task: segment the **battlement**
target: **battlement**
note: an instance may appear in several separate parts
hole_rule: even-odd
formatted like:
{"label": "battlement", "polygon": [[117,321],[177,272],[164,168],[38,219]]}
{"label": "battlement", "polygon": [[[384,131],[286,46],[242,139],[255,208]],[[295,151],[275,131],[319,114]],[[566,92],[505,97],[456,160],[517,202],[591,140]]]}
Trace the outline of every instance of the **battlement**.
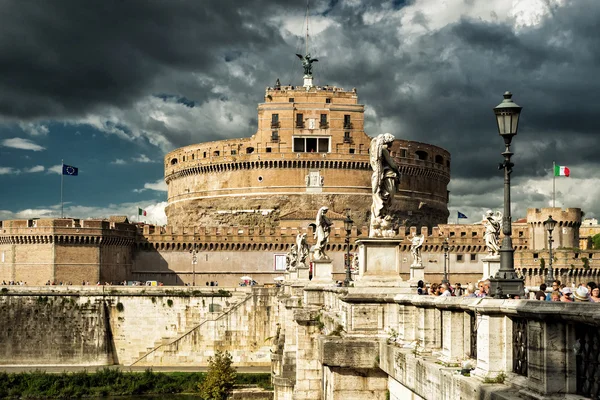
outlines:
{"label": "battlement", "polygon": [[0,221],[0,236],[37,235],[100,235],[123,236],[134,237],[137,231],[136,226],[127,221],[123,222],[118,222],[101,219],[89,220],[70,218],[45,218],[43,219],[30,219],[8,220]]}
{"label": "battlement", "polygon": [[562,226],[577,227],[581,225],[582,217],[582,212],[580,208],[568,208],[564,210],[558,207],[550,208],[532,208],[527,210],[527,223],[536,226],[543,226],[543,222],[547,220],[550,215],[557,222],[557,226],[562,227]]}
{"label": "battlement", "polygon": [[[246,226],[224,227],[176,227],[168,226],[162,227],[146,225],[137,240],[138,247],[145,249],[172,250],[190,250],[195,246],[201,250],[260,250],[287,251],[288,247],[295,242],[296,235],[303,233],[307,235],[309,244],[312,242],[313,230],[307,227],[268,227],[260,226],[252,227]],[[429,252],[441,252],[443,242],[447,238],[453,251],[474,252],[486,252],[484,239],[485,227],[479,224],[467,225],[457,225],[443,224],[430,230],[426,227],[422,227],[419,232],[417,227],[413,226],[399,233],[398,238],[402,240],[400,247],[400,251],[410,251],[410,240],[413,234],[423,234],[425,238],[423,250]],[[513,224],[513,244],[516,250],[528,250],[528,228],[526,224]],[[329,250],[338,251],[343,251],[345,247],[346,231],[341,227],[334,227],[331,232]],[[355,240],[368,237],[368,226],[353,226],[350,236],[352,250]]]}
{"label": "battlement", "polygon": [[326,96],[330,95],[337,96],[351,96],[356,97],[358,89],[354,88],[350,91],[347,91],[343,88],[329,85],[319,86],[314,86],[308,89],[304,86],[284,85],[273,87],[267,87],[265,93],[266,99],[269,95],[273,97],[284,95],[310,93],[314,95],[318,94]]}

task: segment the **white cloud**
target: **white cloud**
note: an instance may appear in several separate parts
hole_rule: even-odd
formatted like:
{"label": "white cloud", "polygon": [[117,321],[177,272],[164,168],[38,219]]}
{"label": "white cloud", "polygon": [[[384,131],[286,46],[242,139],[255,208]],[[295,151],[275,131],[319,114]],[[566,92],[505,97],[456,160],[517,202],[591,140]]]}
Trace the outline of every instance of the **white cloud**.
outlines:
{"label": "white cloud", "polygon": [[46,136],[49,132],[49,130],[47,126],[42,124],[27,122],[19,122],[18,124],[21,129],[25,132],[33,136]]}
{"label": "white cloud", "polygon": [[144,154],[140,154],[138,157],[134,157],[131,159],[135,162],[146,163],[151,163],[155,161],[151,159]]}
{"label": "white cloud", "polygon": [[23,172],[28,173],[32,173],[43,172],[45,171],[45,167],[40,165],[39,165],[26,169],[24,169]]}
{"label": "white cloud", "polygon": [[167,186],[164,180],[160,179],[155,182],[151,183],[145,183],[143,188],[133,190],[134,192],[139,193],[143,192],[147,190],[162,191],[166,192],[167,190]]}
{"label": "white cloud", "polygon": [[122,159],[117,159],[113,161],[112,160],[111,164],[119,165],[123,165],[126,164],[126,161]]}
{"label": "white cloud", "polygon": [[[166,202],[155,203],[144,204],[132,203],[112,204],[105,207],[92,207],[72,205],[69,203],[65,203],[64,212],[64,217],[85,219],[94,218],[107,218],[113,215],[126,215],[130,221],[137,221],[141,220],[159,225],[165,225],[167,222],[166,215],[164,210],[167,204]],[[60,204],[45,207],[24,209],[14,212],[7,210],[0,210],[0,220],[41,218],[60,218]],[[147,217],[138,217],[137,212],[138,207],[142,208],[147,211]]]}
{"label": "white cloud", "polygon": [[47,173],[51,173],[62,174],[62,165],[60,164],[56,165],[55,165],[49,168],[48,167]]}
{"label": "white cloud", "polygon": [[20,172],[10,167],[0,167],[0,175],[18,174]]}
{"label": "white cloud", "polygon": [[16,148],[19,149],[37,151],[41,151],[45,149],[45,148],[33,142],[28,139],[20,138],[12,138],[8,139],[4,139],[1,144],[6,147]]}
{"label": "white cloud", "polygon": [[165,208],[168,202],[160,202],[162,203],[148,205],[139,207],[143,209],[147,212],[147,216],[138,216],[137,214],[129,217],[130,220],[137,221],[144,221],[148,223],[153,223],[157,225],[167,225],[167,218],[165,212]]}

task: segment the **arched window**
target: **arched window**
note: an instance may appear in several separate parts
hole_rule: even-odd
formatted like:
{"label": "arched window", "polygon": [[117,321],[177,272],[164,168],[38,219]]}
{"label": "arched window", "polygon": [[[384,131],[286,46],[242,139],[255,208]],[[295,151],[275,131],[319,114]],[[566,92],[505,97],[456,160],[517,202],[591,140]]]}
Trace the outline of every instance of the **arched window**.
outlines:
{"label": "arched window", "polygon": [[420,150],[419,150],[415,152],[416,158],[420,160],[427,160],[428,156],[428,153],[424,151]]}
{"label": "arched window", "polygon": [[176,165],[178,162],[177,158],[173,158],[171,161],[171,165]]}
{"label": "arched window", "polygon": [[440,155],[436,155],[435,158],[435,163],[440,164],[442,164],[443,166],[444,162],[443,157]]}

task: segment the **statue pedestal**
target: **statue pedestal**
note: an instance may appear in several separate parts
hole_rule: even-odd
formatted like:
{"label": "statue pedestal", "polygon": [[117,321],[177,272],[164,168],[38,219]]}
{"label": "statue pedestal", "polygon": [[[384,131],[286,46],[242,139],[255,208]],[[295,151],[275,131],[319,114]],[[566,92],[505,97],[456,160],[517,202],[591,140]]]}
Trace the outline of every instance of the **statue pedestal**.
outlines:
{"label": "statue pedestal", "polygon": [[304,75],[304,82],[303,87],[307,88],[307,90],[314,86],[313,83],[313,79],[312,75]]}
{"label": "statue pedestal", "polygon": [[323,259],[319,260],[313,260],[312,263],[313,267],[313,271],[311,283],[319,282],[320,283],[331,283],[332,281],[333,263],[331,259]]}
{"label": "statue pedestal", "polygon": [[308,282],[309,280],[309,268],[298,268],[295,272],[295,279],[292,280],[299,281],[304,281]]}
{"label": "statue pedestal", "polygon": [[425,277],[424,272],[425,267],[421,264],[412,264],[410,267],[410,277],[409,282],[417,284],[416,283],[420,280],[424,280]]}
{"label": "statue pedestal", "polygon": [[495,256],[489,255],[482,259],[483,265],[483,271],[482,280],[486,280],[496,275],[500,268],[500,256],[498,255]]}
{"label": "statue pedestal", "polygon": [[374,286],[393,286],[398,287],[403,281],[400,275],[401,256],[399,246],[402,240],[396,239],[388,239],[371,238],[356,240],[360,250],[358,254],[359,268],[358,275],[354,277],[354,286],[359,287]]}

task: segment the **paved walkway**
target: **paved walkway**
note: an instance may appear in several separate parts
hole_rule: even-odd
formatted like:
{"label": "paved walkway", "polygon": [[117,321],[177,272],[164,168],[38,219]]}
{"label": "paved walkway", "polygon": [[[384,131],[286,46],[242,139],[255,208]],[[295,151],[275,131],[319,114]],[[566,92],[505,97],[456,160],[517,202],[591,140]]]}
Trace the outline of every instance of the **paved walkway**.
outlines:
{"label": "paved walkway", "polygon": [[[8,366],[0,365],[0,372],[14,373],[38,371],[43,371],[48,373],[79,372],[83,371],[94,372],[98,369],[108,368],[113,369],[119,369],[125,372],[143,372],[150,367],[155,372],[205,372],[209,369],[206,367],[179,367],[175,366],[171,367],[159,366],[148,367],[136,366],[131,367],[118,365],[104,366]],[[269,373],[271,372],[269,367],[236,367],[238,373]]]}

